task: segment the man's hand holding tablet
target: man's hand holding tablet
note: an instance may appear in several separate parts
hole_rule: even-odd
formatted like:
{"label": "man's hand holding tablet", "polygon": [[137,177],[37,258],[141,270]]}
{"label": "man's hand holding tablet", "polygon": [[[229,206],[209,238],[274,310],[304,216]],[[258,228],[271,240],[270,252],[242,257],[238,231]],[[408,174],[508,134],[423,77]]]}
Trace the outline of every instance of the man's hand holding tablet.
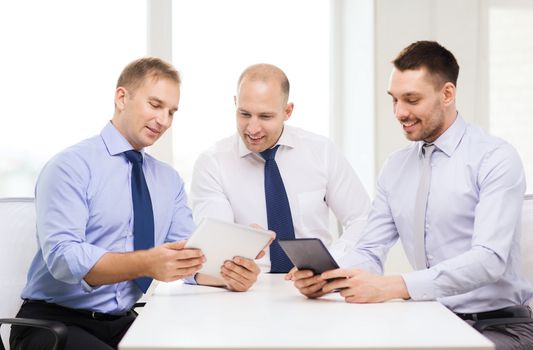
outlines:
{"label": "man's hand holding tablet", "polygon": [[331,291],[339,291],[331,289],[326,291],[322,289],[331,281],[322,277],[322,273],[338,269],[338,265],[320,239],[316,238],[304,238],[306,239],[280,240],[280,245],[295,266],[286,276],[286,280],[292,280],[301,293],[310,298],[317,298]]}
{"label": "man's hand holding tablet", "polygon": [[309,298],[317,298],[331,292],[338,292],[348,303],[359,303],[382,302],[400,296],[404,299],[410,298],[402,276],[385,276],[377,275],[362,269],[354,268],[339,268],[337,264],[326,248],[319,239],[313,239],[300,239],[284,241],[280,241],[281,246],[296,267],[287,274],[286,279],[292,280],[295,286],[301,293]]}
{"label": "man's hand holding tablet", "polygon": [[254,284],[260,271],[254,260],[263,257],[266,250],[275,237],[275,233],[263,229],[256,225],[252,227],[237,224],[229,223],[207,218],[202,221],[187,242],[186,247],[201,249],[204,254],[206,261],[196,277],[197,284],[225,287],[233,291],[246,291]]}

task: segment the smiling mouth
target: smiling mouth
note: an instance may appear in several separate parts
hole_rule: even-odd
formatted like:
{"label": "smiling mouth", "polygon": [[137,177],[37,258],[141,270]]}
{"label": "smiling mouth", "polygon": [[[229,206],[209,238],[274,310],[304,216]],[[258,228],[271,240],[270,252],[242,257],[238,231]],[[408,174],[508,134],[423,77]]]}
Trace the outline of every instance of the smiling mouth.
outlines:
{"label": "smiling mouth", "polygon": [[151,128],[147,126],[146,127],[147,129],[153,133],[157,135],[158,135],[162,132],[161,131]]}
{"label": "smiling mouth", "polygon": [[252,143],[256,143],[260,141],[260,140],[264,138],[264,136],[261,136],[255,137],[248,134],[246,135]]}
{"label": "smiling mouth", "polygon": [[412,121],[408,121],[402,122],[400,123],[405,127],[410,127],[418,123],[418,121],[416,120]]}
{"label": "smiling mouth", "polygon": [[412,130],[418,123],[419,125],[420,121],[416,119],[414,120],[400,121],[401,124],[404,130],[404,131],[409,132],[414,130]]}

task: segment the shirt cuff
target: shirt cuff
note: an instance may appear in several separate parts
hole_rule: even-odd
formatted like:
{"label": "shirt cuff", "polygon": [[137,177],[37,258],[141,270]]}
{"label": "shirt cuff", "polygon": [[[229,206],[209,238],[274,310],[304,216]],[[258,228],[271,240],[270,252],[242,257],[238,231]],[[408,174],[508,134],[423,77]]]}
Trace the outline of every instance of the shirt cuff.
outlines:
{"label": "shirt cuff", "polygon": [[83,279],[81,281],[81,285],[84,292],[88,293],[92,292],[101,286],[96,286],[94,287],[90,285]]}
{"label": "shirt cuff", "polygon": [[417,301],[421,301],[436,300],[436,292],[435,287],[434,280],[437,274],[437,272],[431,269],[427,269],[425,270],[421,270],[405,273],[401,275],[407,287],[411,299]]}
{"label": "shirt cuff", "polygon": [[197,274],[196,272],[196,274],[189,276],[184,277],[182,280],[183,280],[185,284],[193,285],[197,285],[197,282],[195,278]]}
{"label": "shirt cuff", "polygon": [[358,253],[348,253],[339,257],[334,255],[334,257],[338,264],[340,268],[356,268],[365,270],[379,275],[383,275],[383,270],[381,266],[366,256]]}
{"label": "shirt cuff", "polygon": [[46,261],[50,272],[54,278],[62,282],[70,284],[76,284],[80,283],[86,275],[94,266],[101,257],[108,252],[108,251],[100,247],[86,243],[77,244],[70,244],[62,249],[55,252],[47,257]]}

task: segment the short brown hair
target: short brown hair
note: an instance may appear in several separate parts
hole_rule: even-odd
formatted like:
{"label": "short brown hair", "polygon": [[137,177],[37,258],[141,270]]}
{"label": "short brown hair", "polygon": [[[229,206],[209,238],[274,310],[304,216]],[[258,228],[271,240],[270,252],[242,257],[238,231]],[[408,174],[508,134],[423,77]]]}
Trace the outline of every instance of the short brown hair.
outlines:
{"label": "short brown hair", "polygon": [[437,85],[440,87],[447,82],[450,82],[457,86],[457,80],[459,72],[459,66],[453,54],[448,50],[435,41],[417,41],[404,48],[392,62],[398,71],[411,70],[416,70],[423,67],[427,69],[429,73],[437,78]]}
{"label": "short brown hair", "polygon": [[175,82],[179,85],[181,82],[180,76],[176,69],[169,63],[157,57],[145,57],[136,60],[130,63],[124,68],[117,81],[117,87],[125,87],[132,93],[134,93],[136,89],[140,87],[148,77],[155,79],[164,78],[169,79]]}

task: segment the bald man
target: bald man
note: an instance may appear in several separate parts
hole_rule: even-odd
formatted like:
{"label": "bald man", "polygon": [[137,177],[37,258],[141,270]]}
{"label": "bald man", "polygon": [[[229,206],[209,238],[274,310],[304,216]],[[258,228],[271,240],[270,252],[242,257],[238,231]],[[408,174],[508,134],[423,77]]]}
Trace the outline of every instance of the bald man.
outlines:
{"label": "bald man", "polygon": [[[320,238],[334,255],[340,255],[354,245],[365,224],[370,205],[369,197],[351,166],[327,138],[285,124],[293,112],[294,104],[289,102],[289,82],[284,72],[277,67],[269,64],[256,64],[245,69],[238,80],[237,93],[234,99],[236,110],[237,133],[231,137],[221,140],[200,156],[196,162],[192,181],[191,196],[194,220],[198,223],[204,216],[247,225],[255,223],[275,231],[280,231],[271,225],[281,215],[270,213],[265,192],[266,168],[266,153],[272,153],[282,179],[283,188],[275,193],[286,192],[287,210],[292,224],[293,238]],[[257,262],[262,271],[286,273],[293,267],[288,265],[273,266],[272,251],[277,248],[275,240],[266,256]],[[343,226],[343,233],[340,238],[330,232],[329,217],[330,208]],[[235,280],[238,273],[249,274],[245,267],[227,263],[228,271]],[[278,237],[287,232],[276,232]]]}

